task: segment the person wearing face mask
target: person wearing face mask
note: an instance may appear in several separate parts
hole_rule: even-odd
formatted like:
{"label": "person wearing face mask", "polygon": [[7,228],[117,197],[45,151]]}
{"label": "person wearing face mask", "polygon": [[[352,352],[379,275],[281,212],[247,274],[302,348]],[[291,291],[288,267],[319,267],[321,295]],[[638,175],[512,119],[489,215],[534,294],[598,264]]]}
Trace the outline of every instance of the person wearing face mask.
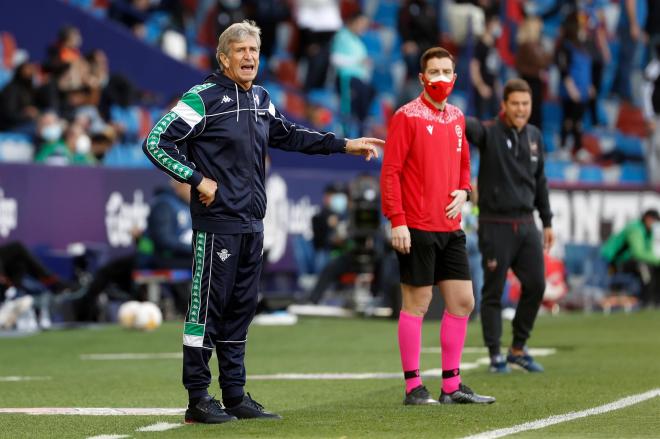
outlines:
{"label": "person wearing face mask", "polygon": [[321,209],[312,219],[313,242],[315,257],[315,269],[320,273],[329,261],[332,253],[340,248],[345,243],[346,237],[346,230],[345,225],[343,233],[338,233],[338,228],[346,215],[348,204],[348,199],[345,193],[337,185],[333,184],[325,188],[323,196],[323,203]]}
{"label": "person wearing face mask", "polygon": [[475,116],[480,119],[487,119],[493,117],[497,112],[498,97],[500,94],[501,85],[498,78],[500,76],[501,60],[495,45],[501,34],[501,25],[498,15],[490,14],[486,19],[486,24],[485,29],[475,48],[474,57],[470,62],[470,77],[474,90]]}
{"label": "person wearing face mask", "polygon": [[[143,151],[156,167],[179,181],[191,185],[191,213],[193,229],[193,281],[189,310],[185,319],[183,338],[183,383],[190,399],[184,420],[189,423],[221,423],[238,419],[257,418],[280,419],[279,415],[270,412],[245,393],[246,375],[244,360],[248,329],[256,310],[263,249],[263,219],[266,211],[265,164],[268,147],[311,154],[345,153],[364,156],[368,160],[378,156],[376,147],[384,142],[374,138],[343,139],[332,133],[322,133],[289,122],[274,105],[267,90],[254,83],[259,67],[261,32],[254,22],[246,20],[231,25],[219,36],[216,56],[221,69],[208,76],[204,83],[192,87],[153,128],[143,143]],[[212,379],[209,363],[214,348],[218,356],[223,405],[207,393]],[[187,154],[181,150],[185,143]]]}
{"label": "person wearing face mask", "polygon": [[[490,371],[494,373],[508,373],[510,363],[531,372],[542,372],[544,368],[527,353],[526,343],[531,333],[545,290],[544,260],[543,249],[548,250],[553,244],[554,236],[551,226],[552,213],[550,209],[547,182],[544,170],[544,144],[540,130],[528,122],[531,112],[532,91],[527,82],[521,79],[512,79],[505,84],[500,114],[492,124],[486,125],[471,117],[467,119],[467,140],[480,149],[480,161],[478,175],[478,196],[479,217],[478,236],[484,274],[481,305],[481,318],[484,341],[490,353]],[[500,354],[500,340],[502,331],[501,298],[509,268],[513,269],[523,288],[513,323],[513,340],[506,359]],[[535,224],[533,213],[537,209],[544,227],[542,237]]]}
{"label": "person wearing face mask", "polygon": [[[91,140],[82,127],[78,123],[73,123],[65,129],[63,141],[59,140],[51,141],[43,146],[35,158],[35,162],[51,165],[90,165],[95,163],[95,159],[91,154]],[[42,131],[42,136],[55,138],[56,134],[59,136],[60,132],[54,127],[62,127],[59,123],[47,125]]]}
{"label": "person wearing face mask", "polygon": [[[461,357],[466,335],[469,316],[474,306],[474,300],[466,248],[466,237],[461,228],[461,209],[471,193],[469,146],[464,138],[465,128],[464,116],[461,110],[446,102],[456,80],[454,58],[445,48],[433,47],[421,55],[419,80],[424,89],[419,97],[400,108],[393,116],[388,131],[380,180],[382,211],[392,224],[391,241],[399,261],[402,296],[402,308],[399,315],[398,330],[399,347],[406,390],[404,405],[422,405],[468,403],[488,404],[495,401],[494,397],[478,395],[462,383],[460,372]],[[440,342],[442,350],[442,389],[438,400],[434,399],[423,384],[419,373],[422,321],[431,301],[434,284],[438,285],[446,305],[440,329]]]}

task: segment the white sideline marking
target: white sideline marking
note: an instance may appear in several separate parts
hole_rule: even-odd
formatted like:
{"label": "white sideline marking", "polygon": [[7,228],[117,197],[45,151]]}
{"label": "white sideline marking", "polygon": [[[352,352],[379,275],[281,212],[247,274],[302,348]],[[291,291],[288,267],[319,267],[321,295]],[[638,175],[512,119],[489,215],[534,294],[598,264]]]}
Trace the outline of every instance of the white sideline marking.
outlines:
{"label": "white sideline marking", "polygon": [[80,354],[80,360],[141,360],[164,359],[182,359],[184,355],[180,352],[176,353],[118,353],[96,354]]}
{"label": "white sideline marking", "polygon": [[660,396],[660,387],[643,393],[629,396],[607,404],[577,412],[571,412],[561,415],[557,415],[542,419],[521,424],[511,427],[481,433],[463,438],[464,439],[493,439],[530,430],[535,430],[585,417],[601,414],[620,409]]}
{"label": "white sideline marking", "polygon": [[132,436],[126,435],[99,435],[95,436],[88,437],[85,439],[118,439],[129,438]]}
{"label": "white sideline marking", "polygon": [[[107,353],[85,354],[80,355],[81,360],[105,361],[122,360],[150,360],[173,359],[182,359],[182,352],[173,352],[171,353]],[[531,355],[540,356],[548,356],[556,353],[556,349],[552,348],[531,348],[529,351]],[[463,353],[487,353],[487,349],[480,347],[465,347]],[[441,349],[437,347],[422,348],[422,353],[427,354],[437,354],[441,353]],[[470,367],[470,363],[465,363],[461,368],[466,370],[474,367]],[[476,361],[479,364],[485,364],[480,359]],[[285,379],[292,379],[290,378],[282,378]]]}
{"label": "white sideline marking", "polygon": [[142,432],[150,432],[165,431],[178,428],[184,426],[184,424],[178,423],[177,424],[164,422],[160,422],[155,424],[139,428],[135,431]]}
{"label": "white sideline marking", "polygon": [[[249,375],[247,379],[254,380],[357,380],[380,379],[401,379],[401,372],[391,373],[377,372],[375,373],[286,373]],[[164,359],[182,359],[182,353],[112,353],[104,354],[84,354],[80,355],[80,360],[141,360]],[[460,365],[462,370],[473,370],[490,363],[488,356],[479,358],[472,362],[464,362]],[[548,356],[558,352],[553,348],[531,348],[529,354],[537,356]],[[441,377],[442,369],[429,369],[420,374],[425,377]],[[465,347],[463,353],[487,353],[487,349],[480,347]],[[429,347],[421,349],[423,354],[436,354],[441,353],[440,347]]]}
{"label": "white sideline marking", "polygon": [[[533,356],[547,356],[555,354],[558,351],[554,348],[529,348],[529,354]],[[488,353],[487,348],[483,347],[464,347],[463,353]],[[421,352],[427,354],[436,354],[441,353],[441,347],[425,347],[427,348],[422,348]]]}
{"label": "white sideline marking", "polygon": [[0,376],[0,382],[13,382],[26,381],[45,380],[49,380],[52,378],[48,376],[39,377],[41,376]]}
{"label": "white sideline marking", "polygon": [[248,375],[247,379],[250,380],[355,380],[380,379],[401,378],[402,372],[397,373],[316,373],[285,373],[266,375]]}
{"label": "white sideline marking", "polygon": [[168,408],[75,408],[55,407],[53,408],[0,408],[0,414],[5,413],[14,413],[34,415],[72,415],[95,416],[156,416],[183,415],[186,409]]}

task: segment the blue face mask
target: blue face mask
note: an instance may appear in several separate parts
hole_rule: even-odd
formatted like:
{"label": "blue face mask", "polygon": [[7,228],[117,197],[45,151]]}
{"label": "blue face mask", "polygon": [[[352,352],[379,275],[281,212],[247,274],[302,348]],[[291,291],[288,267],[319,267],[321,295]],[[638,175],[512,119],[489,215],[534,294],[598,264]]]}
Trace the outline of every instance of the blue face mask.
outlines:
{"label": "blue face mask", "polygon": [[48,142],[53,142],[59,140],[61,136],[62,132],[62,127],[58,124],[52,124],[44,127],[41,131],[41,137]]}
{"label": "blue face mask", "polygon": [[331,196],[329,203],[329,207],[334,213],[339,214],[344,214],[347,209],[348,200],[346,194],[335,194]]}

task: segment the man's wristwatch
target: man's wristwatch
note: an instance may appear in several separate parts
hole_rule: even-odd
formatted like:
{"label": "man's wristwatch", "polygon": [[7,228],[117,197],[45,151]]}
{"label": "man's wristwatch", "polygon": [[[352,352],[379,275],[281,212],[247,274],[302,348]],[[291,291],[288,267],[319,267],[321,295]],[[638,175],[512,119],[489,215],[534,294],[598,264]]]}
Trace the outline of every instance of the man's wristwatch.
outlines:
{"label": "man's wristwatch", "polygon": [[461,190],[465,191],[467,196],[466,201],[470,201],[471,199],[471,195],[472,191],[468,189],[463,189]]}

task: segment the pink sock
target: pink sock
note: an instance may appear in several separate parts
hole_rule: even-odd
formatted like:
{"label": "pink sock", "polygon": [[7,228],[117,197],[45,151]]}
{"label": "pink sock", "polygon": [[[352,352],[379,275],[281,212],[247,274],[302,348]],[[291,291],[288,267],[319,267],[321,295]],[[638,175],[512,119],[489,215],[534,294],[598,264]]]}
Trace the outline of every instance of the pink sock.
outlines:
{"label": "pink sock", "polygon": [[419,367],[421,347],[421,332],[423,317],[414,316],[401,310],[398,325],[398,337],[401,360],[403,370],[406,384],[406,393],[423,384],[419,372]]}
{"label": "pink sock", "polygon": [[456,316],[449,313],[445,309],[441,324],[441,332],[440,336],[443,374],[442,383],[442,390],[446,393],[451,393],[458,390],[461,380],[459,372],[461,358],[466,336],[468,319],[469,316],[461,317]]}

